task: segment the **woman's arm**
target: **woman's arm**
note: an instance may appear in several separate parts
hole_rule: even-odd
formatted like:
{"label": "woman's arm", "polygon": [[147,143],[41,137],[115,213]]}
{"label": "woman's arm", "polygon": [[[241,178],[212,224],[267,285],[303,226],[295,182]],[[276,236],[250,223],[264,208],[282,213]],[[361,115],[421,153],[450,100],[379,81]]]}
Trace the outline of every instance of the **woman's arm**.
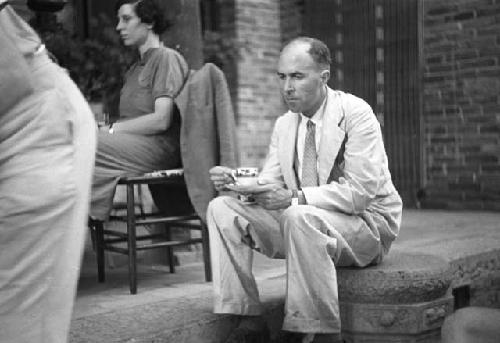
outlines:
{"label": "woman's arm", "polygon": [[[170,127],[173,118],[174,102],[172,98],[168,97],[160,97],[155,100],[153,113],[148,114],[135,118],[127,120],[119,121],[113,124],[113,132],[122,132],[147,135],[152,135],[162,133]],[[108,130],[110,126],[104,126],[102,130]]]}

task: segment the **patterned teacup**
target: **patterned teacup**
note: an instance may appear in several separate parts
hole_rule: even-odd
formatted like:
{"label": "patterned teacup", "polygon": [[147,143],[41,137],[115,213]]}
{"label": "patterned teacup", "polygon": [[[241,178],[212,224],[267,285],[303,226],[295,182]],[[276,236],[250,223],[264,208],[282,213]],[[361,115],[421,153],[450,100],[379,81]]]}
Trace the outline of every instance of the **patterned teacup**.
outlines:
{"label": "patterned teacup", "polygon": [[233,170],[232,172],[232,176],[235,180],[235,184],[239,186],[249,186],[256,185],[257,183],[258,176],[259,172],[258,173],[258,168],[252,167],[240,167],[238,168]]}

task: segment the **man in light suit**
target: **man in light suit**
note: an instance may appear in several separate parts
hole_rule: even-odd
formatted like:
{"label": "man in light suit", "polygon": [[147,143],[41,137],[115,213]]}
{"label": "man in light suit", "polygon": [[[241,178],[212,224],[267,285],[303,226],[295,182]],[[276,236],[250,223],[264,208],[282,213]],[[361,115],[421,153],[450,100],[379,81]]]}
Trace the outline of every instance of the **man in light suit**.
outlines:
{"label": "man in light suit", "polygon": [[210,203],[207,213],[213,269],[214,291],[214,312],[236,314],[242,317],[240,325],[229,338],[228,342],[244,341],[261,329],[256,319],[262,311],[257,288],[251,269],[253,249],[273,258],[286,258],[287,274],[284,332],[293,332],[299,342],[341,342],[341,327],[338,302],[336,266],[356,266],[361,267],[380,262],[399,232],[402,207],[401,198],[392,184],[380,126],[369,104],[353,95],[330,89],[327,85],[330,75],[330,52],[323,42],[313,38],[301,37],[293,40],[284,47],[280,55],[277,72],[282,95],[290,111],[277,119],[272,135],[267,159],[255,186],[242,188],[235,184],[228,167],[218,166],[210,170],[211,178],[217,190],[230,189],[252,193],[255,203],[249,204],[229,196],[218,197]]}

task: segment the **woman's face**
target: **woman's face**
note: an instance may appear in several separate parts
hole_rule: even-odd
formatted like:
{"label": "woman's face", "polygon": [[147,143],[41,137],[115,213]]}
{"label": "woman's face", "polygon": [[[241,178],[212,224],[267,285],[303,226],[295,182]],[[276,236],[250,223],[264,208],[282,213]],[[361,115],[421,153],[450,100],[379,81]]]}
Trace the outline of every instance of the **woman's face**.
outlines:
{"label": "woman's face", "polygon": [[152,25],[143,23],[137,15],[135,11],[135,4],[124,4],[119,8],[118,13],[118,23],[116,29],[119,33],[122,40],[125,45],[130,46],[139,46],[143,45],[147,38],[148,34],[152,27]]}

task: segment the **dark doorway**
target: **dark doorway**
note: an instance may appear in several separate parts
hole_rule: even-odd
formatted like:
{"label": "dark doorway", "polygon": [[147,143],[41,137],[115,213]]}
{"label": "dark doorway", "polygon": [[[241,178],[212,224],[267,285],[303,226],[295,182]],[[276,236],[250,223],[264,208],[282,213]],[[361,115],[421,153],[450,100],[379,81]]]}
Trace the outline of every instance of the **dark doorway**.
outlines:
{"label": "dark doorway", "polygon": [[408,0],[404,1],[392,0],[305,0],[304,33],[319,38],[326,42],[332,52],[335,61],[332,70],[331,87],[355,94],[368,102],[372,107],[382,126],[389,164],[394,183],[403,198],[405,207],[417,207],[417,193],[422,184],[422,172],[421,87],[420,75],[422,0]]}

